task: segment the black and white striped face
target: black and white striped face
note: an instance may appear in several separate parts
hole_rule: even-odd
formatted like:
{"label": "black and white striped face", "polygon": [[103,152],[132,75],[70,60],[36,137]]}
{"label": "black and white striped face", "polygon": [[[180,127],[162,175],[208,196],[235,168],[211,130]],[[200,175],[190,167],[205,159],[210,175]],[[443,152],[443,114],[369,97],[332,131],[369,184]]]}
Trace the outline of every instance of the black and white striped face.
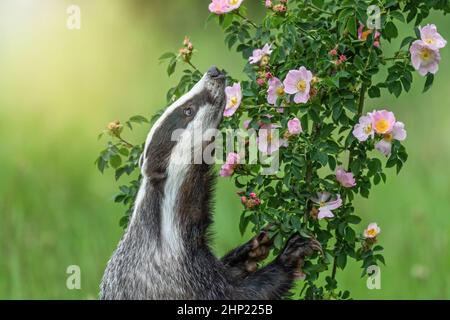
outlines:
{"label": "black and white striped face", "polygon": [[155,123],[149,133],[147,138],[145,148],[141,160],[141,169],[144,176],[151,177],[166,176],[169,162],[174,161],[178,161],[181,163],[192,163],[192,156],[198,148],[203,148],[205,143],[203,138],[198,139],[210,129],[217,129],[222,119],[225,103],[225,76],[215,67],[211,67],[198,83],[188,92],[166,109],[162,115]]}

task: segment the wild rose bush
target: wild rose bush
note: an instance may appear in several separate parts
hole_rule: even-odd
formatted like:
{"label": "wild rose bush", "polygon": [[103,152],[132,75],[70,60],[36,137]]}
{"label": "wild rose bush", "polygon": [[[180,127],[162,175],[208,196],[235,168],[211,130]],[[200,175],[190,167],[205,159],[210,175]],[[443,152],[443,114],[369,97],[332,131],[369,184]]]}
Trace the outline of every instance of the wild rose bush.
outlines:
{"label": "wild rose bush", "polygon": [[[411,1],[383,0],[379,1],[275,0],[262,1],[266,15],[259,23],[249,20],[243,0],[213,0],[205,10],[210,10],[209,20],[215,20],[224,30],[226,47],[241,53],[245,61],[244,78],[239,79],[227,74],[226,103],[222,131],[241,129],[258,131],[258,149],[262,154],[278,154],[280,169],[273,175],[263,175],[263,164],[246,164],[245,155],[238,150],[227,154],[218,174],[225,179],[233,179],[243,207],[239,229],[243,232],[250,227],[254,234],[267,227],[273,239],[275,255],[293,233],[318,239],[323,247],[323,254],[316,254],[302,266],[304,282],[298,297],[309,299],[347,299],[350,292],[339,288],[336,279],[337,270],[346,268],[348,257],[360,262],[363,277],[369,267],[384,262],[381,246],[376,243],[381,228],[374,222],[365,227],[359,225],[364,212],[356,212],[352,203],[356,196],[368,197],[372,187],[386,181],[386,170],[393,167],[399,173],[408,157],[402,142],[407,138],[406,125],[390,111],[390,106],[377,106],[368,99],[391,93],[397,97],[411,89],[414,72],[424,77],[424,91],[429,89],[439,68],[440,50],[447,45],[434,24],[420,26],[431,10],[450,13],[449,0]],[[113,137],[96,162],[101,171],[109,167],[114,168],[116,179],[137,172],[142,145],[134,145],[123,139],[121,122],[112,122],[106,131]],[[178,85],[170,89],[167,95],[168,104],[178,98],[200,79],[202,74],[191,61],[195,46],[185,37],[182,48],[176,53],[165,53],[160,60],[168,62],[169,77],[180,63],[186,66]],[[122,187],[114,200],[129,206],[121,225],[126,225],[141,178],[137,178]],[[391,43],[398,38],[398,25],[410,23],[411,34],[400,41],[400,47]],[[152,122],[141,116],[134,116],[123,125],[131,130],[134,124]],[[375,75],[387,73],[385,81],[375,82]],[[391,57],[385,54],[386,48],[398,48]]]}

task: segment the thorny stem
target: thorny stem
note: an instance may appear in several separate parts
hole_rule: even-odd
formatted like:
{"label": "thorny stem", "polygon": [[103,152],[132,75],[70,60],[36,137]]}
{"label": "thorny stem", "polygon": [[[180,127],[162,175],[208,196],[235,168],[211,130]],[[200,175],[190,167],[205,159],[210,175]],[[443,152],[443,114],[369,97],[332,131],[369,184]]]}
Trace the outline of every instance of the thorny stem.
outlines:
{"label": "thorny stem", "polygon": [[117,135],[116,137],[129,148],[133,148],[134,146],[134,145],[130,143],[121,137],[122,136]]}
{"label": "thorny stem", "polygon": [[241,14],[240,12],[236,11],[235,10],[235,14],[242,18],[244,21],[256,28],[258,28],[258,26],[253,22],[249,19]]}
{"label": "thorny stem", "polygon": [[[306,164],[305,183],[310,190],[311,188],[311,184],[313,172],[313,169],[312,162],[307,153],[306,155]],[[320,129],[320,124],[316,123],[315,123],[312,130],[311,137],[311,141],[314,141],[319,133]],[[310,210],[311,210],[310,206],[311,202],[307,199],[304,216],[305,223],[309,222],[308,221],[308,215]]]}
{"label": "thorny stem", "polygon": [[383,61],[400,60],[404,60],[406,58],[404,57],[391,57],[389,58],[383,58]]}
{"label": "thorny stem", "polygon": [[[361,86],[359,96],[359,101],[357,114],[357,118],[361,117],[364,107],[365,98],[365,94],[367,89],[367,86],[363,83]],[[349,155],[348,166],[348,170],[350,170],[350,167],[352,163],[354,155],[354,149],[351,149]]]}
{"label": "thorny stem", "polygon": [[305,36],[312,38],[313,40],[317,40],[317,38],[311,34],[308,33],[308,31],[299,26],[297,26],[298,29],[305,34]]}
{"label": "thorny stem", "polygon": [[191,61],[187,61],[186,63],[194,69],[194,70],[199,72],[200,74],[201,72],[198,68],[193,65]]}
{"label": "thorny stem", "polygon": [[320,8],[311,3],[308,3],[308,6],[313,9],[325,14],[333,16],[334,14],[334,13]]}

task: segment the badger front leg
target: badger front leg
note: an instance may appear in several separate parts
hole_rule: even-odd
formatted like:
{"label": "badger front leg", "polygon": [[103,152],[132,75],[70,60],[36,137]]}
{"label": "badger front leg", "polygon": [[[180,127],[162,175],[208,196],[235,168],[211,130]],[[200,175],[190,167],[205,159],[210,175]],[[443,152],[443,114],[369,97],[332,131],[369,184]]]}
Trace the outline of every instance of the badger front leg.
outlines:
{"label": "badger front leg", "polygon": [[244,244],[231,251],[222,258],[222,261],[228,269],[233,277],[238,278],[244,278],[257,269],[257,263],[263,260],[268,256],[272,242],[268,235],[268,231],[262,231],[260,234]]}
{"label": "badger front leg", "polygon": [[234,299],[279,299],[287,294],[293,285],[300,267],[303,263],[305,257],[310,256],[315,251],[322,251],[320,243],[314,239],[305,239],[295,234],[287,243],[281,254],[271,263],[244,278],[238,286]]}

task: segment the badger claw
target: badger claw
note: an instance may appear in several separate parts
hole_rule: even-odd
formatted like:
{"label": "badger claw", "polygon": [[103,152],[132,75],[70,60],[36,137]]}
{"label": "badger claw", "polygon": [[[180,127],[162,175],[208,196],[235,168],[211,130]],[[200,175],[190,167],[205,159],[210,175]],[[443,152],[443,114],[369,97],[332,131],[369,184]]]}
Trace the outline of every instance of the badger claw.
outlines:
{"label": "badger claw", "polygon": [[245,267],[248,272],[252,272],[256,271],[257,267],[257,263],[267,258],[269,254],[270,250],[270,246],[272,245],[272,241],[269,236],[267,231],[265,230],[260,233],[260,234],[249,241],[250,247],[247,258],[245,262]]}
{"label": "badger claw", "polygon": [[304,258],[311,255],[316,251],[323,253],[322,247],[319,241],[313,238],[311,239],[304,238],[298,235],[295,235],[289,239],[284,249],[278,258],[281,263],[289,268],[293,268],[297,271],[303,264]]}

